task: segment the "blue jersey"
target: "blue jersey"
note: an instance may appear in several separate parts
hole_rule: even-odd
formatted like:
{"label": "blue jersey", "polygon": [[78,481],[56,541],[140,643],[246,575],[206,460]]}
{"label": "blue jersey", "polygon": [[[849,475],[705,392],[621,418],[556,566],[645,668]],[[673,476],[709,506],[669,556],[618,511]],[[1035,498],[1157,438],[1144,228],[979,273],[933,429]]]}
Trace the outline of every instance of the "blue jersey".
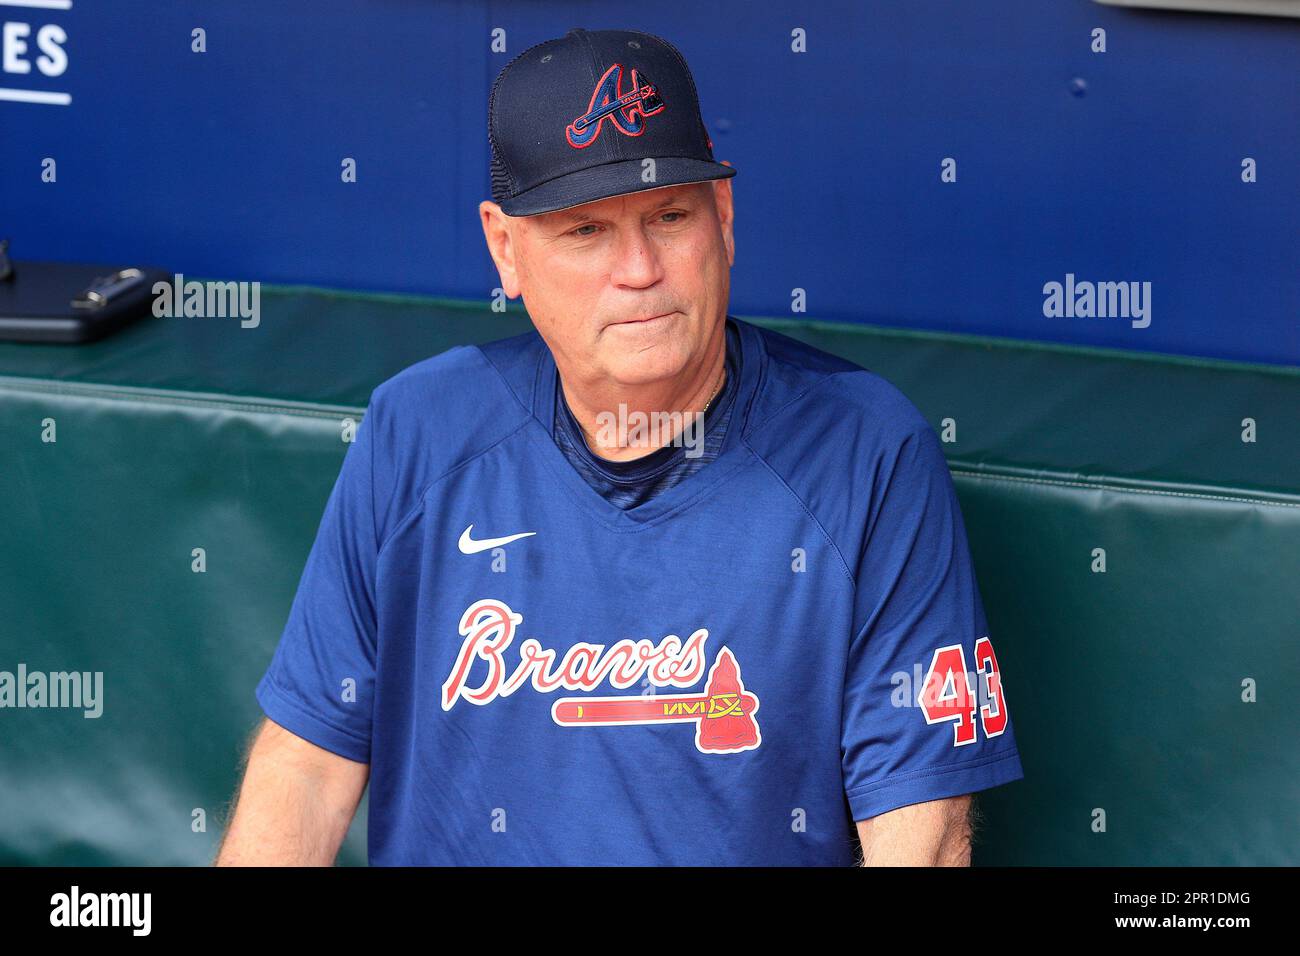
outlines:
{"label": "blue jersey", "polygon": [[913,405],[879,375],[773,332],[730,317],[742,354],[733,418],[719,456],[684,481],[631,510],[612,505],[580,476],[553,440],[554,358],[536,333],[446,352],[407,368],[376,388],[327,504],[282,637],[256,695],[268,718],[324,749],[370,766],[368,846],[371,864],[746,865],[851,865],[851,823],[906,805],[987,789],[1023,776],[1000,673],[974,577],[959,507],[938,437]]}

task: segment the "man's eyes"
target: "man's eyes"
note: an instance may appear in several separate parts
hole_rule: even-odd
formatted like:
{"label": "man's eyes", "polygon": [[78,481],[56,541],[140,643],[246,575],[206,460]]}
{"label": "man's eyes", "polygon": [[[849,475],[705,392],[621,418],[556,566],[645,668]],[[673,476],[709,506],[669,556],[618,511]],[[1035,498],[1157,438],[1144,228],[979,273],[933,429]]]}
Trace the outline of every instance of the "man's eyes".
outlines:
{"label": "man's eyes", "polygon": [[[593,229],[599,229],[598,225],[594,223],[587,223],[573,229],[568,234],[577,238],[586,238],[596,234],[593,232],[583,232],[582,230]],[[675,224],[688,214],[683,211],[672,210],[661,214],[660,218],[661,222],[665,217],[678,217],[667,221],[670,225]]]}

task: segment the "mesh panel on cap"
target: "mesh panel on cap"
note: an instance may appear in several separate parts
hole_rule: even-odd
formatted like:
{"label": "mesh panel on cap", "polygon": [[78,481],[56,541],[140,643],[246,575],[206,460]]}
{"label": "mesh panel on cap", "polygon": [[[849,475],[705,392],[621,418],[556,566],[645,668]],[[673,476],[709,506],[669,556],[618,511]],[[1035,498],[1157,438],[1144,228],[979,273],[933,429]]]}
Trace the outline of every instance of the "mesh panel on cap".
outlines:
{"label": "mesh panel on cap", "polygon": [[499,85],[514,63],[531,52],[551,41],[545,41],[521,52],[511,59],[498,74],[491,88],[488,106],[488,125],[491,156],[490,172],[493,201],[499,204],[515,192],[514,178],[502,158],[497,143],[493,123],[494,107]]}

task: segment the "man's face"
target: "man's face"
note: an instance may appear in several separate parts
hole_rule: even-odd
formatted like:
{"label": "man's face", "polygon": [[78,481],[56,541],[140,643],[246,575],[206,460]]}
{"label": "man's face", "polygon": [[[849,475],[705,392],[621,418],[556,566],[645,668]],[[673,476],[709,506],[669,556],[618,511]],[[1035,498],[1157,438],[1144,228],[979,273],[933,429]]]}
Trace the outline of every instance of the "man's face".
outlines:
{"label": "man's face", "polygon": [[506,217],[493,202],[480,204],[485,234],[508,296],[521,295],[535,326],[554,354],[563,374],[594,385],[611,381],[632,387],[671,378],[704,359],[705,347],[725,318],[729,293],[729,271],[734,259],[730,178],[636,192],[531,217]]}

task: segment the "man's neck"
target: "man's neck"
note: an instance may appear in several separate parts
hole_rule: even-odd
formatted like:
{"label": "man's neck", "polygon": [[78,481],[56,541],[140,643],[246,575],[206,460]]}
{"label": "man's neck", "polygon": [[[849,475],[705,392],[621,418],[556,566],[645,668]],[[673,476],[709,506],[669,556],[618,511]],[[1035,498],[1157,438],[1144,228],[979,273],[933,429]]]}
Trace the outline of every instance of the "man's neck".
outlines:
{"label": "man's neck", "polygon": [[[607,380],[585,383],[570,382],[561,371],[561,385],[564,398],[583,432],[588,447],[599,457],[615,461],[636,460],[671,442],[673,438],[692,423],[692,416],[699,415],[695,426],[701,428],[703,413],[725,386],[726,329],[722,322],[700,361],[690,364],[675,378],[636,386],[629,386]],[[652,426],[649,432],[636,433],[637,422]]]}

